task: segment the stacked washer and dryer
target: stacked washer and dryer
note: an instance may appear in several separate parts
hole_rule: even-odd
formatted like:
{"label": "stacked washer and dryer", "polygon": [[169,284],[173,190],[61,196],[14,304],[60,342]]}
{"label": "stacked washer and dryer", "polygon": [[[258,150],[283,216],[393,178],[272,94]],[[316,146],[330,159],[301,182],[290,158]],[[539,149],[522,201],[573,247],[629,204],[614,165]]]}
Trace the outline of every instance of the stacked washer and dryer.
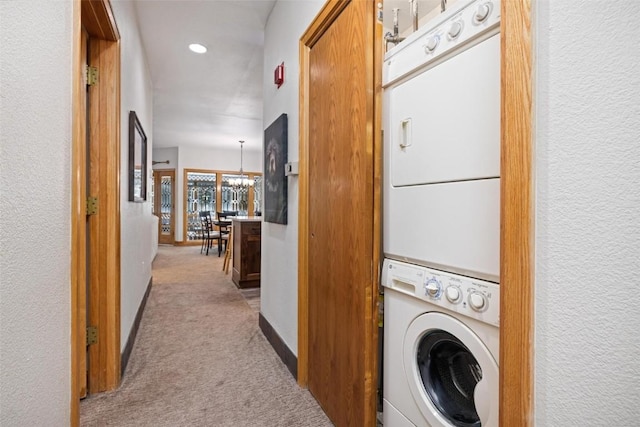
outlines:
{"label": "stacked washer and dryer", "polygon": [[383,422],[385,427],[427,426],[432,427],[493,427],[498,425],[499,335],[500,121],[500,0],[460,0],[447,11],[433,19],[387,53],[383,65],[384,106],[383,120],[384,134],[383,249],[385,258],[381,277],[384,290],[383,390]]}

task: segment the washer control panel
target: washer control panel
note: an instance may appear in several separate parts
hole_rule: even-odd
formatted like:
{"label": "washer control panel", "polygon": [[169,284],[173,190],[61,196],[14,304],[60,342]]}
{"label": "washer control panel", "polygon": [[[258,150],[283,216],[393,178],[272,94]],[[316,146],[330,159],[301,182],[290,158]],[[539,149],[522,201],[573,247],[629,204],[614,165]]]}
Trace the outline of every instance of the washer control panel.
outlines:
{"label": "washer control panel", "polygon": [[495,283],[442,271],[417,265],[386,259],[385,258],[382,275],[382,285],[395,290],[415,297],[442,308],[488,323],[499,326],[500,298],[499,285]]}
{"label": "washer control panel", "polygon": [[383,67],[383,86],[389,85],[416,70],[426,67],[437,59],[449,53],[453,54],[459,48],[483,37],[498,33],[500,25],[500,0],[478,0],[460,1],[452,5],[450,9],[432,19],[388,52],[385,56]]}

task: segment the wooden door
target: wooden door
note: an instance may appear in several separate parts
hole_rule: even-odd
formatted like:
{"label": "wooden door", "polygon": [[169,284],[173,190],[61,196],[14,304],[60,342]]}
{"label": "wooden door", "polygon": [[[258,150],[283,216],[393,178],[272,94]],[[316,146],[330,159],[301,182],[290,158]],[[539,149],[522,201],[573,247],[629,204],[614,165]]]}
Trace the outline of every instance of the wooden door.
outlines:
{"label": "wooden door", "polygon": [[[119,84],[120,66],[120,50],[119,37],[109,0],[76,0],[73,7],[73,47],[74,63],[72,171],[72,201],[71,222],[72,226],[71,279],[71,385],[70,424],[75,427],[79,421],[79,398],[87,394],[113,389],[119,384],[120,376],[120,178],[120,88]],[[97,67],[100,77],[87,89],[86,64]],[[86,331],[85,326],[95,326],[99,336],[96,343],[87,348]],[[96,197],[98,209],[91,213],[88,209],[87,197]]]}
{"label": "wooden door", "polygon": [[158,225],[158,243],[163,244],[174,244],[175,236],[175,170],[156,170],[153,172],[154,178],[154,194],[153,213],[159,218]]}
{"label": "wooden door", "polygon": [[[76,273],[79,284],[76,290],[76,298],[73,305],[79,307],[76,318],[78,335],[75,350],[76,355],[75,366],[71,375],[76,375],[78,398],[86,397],[88,388],[87,384],[88,374],[88,353],[86,345],[87,307],[89,284],[87,280],[89,240],[89,224],[85,209],[82,205],[75,214],[73,219],[78,222],[79,227],[73,229],[74,239],[76,247],[77,259],[73,261],[77,263],[72,269]],[[88,97],[88,91],[84,79],[76,79],[78,97],[77,108],[75,112],[78,125],[76,137],[79,143],[73,155],[83,162],[77,173],[77,193],[74,198],[85,201],[88,193],[88,173],[89,161],[88,154],[89,150],[88,146],[89,142],[87,130],[89,126],[87,113]],[[80,34],[79,67],[78,74],[83,73],[88,66],[88,33],[83,26]]]}
{"label": "wooden door", "polygon": [[[301,202],[302,216],[301,239],[306,242],[301,255],[301,305],[308,310],[300,315],[302,333],[300,346],[307,346],[302,352],[302,375],[307,377],[309,389],[336,426],[375,426],[375,410],[377,345],[376,308],[379,255],[379,149],[375,131],[380,125],[376,123],[379,70],[376,39],[375,6],[373,0],[329,1],[302,39],[303,69],[301,126],[304,146],[300,149],[308,157],[303,160]],[[309,320],[305,326],[305,313]]]}

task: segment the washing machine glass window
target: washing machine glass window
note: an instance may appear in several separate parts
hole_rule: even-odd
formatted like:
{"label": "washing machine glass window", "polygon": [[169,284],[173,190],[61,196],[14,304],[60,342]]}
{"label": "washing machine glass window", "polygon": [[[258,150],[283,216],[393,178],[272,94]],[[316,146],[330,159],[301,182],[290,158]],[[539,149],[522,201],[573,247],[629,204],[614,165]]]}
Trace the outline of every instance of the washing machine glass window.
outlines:
{"label": "washing machine glass window", "polygon": [[473,355],[461,341],[449,333],[441,330],[434,330],[425,334],[418,344],[417,359],[417,365],[425,391],[435,406],[446,419],[455,426],[466,427],[479,427],[481,423],[475,407],[474,396],[474,391],[477,384],[482,378],[482,369]]}
{"label": "washing machine glass window", "polygon": [[409,391],[417,409],[430,427],[490,427],[498,425],[499,368],[493,353],[487,345],[498,330],[493,326],[470,321],[474,329],[470,328],[463,320],[448,314],[436,311],[428,311],[413,319],[406,329],[403,344],[403,365]]}

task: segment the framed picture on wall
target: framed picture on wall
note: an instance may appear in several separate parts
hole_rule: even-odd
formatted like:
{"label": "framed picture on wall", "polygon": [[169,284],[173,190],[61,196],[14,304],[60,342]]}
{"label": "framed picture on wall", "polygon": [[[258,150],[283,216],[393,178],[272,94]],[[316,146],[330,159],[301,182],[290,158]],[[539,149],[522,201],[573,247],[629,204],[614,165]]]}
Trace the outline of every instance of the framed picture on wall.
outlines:
{"label": "framed picture on wall", "polygon": [[287,214],[288,182],[285,173],[285,165],[287,161],[288,148],[287,143],[288,124],[287,119],[287,114],[283,113],[265,130],[264,139],[264,221],[281,224],[287,224]]}
{"label": "framed picture on wall", "polygon": [[129,201],[134,202],[144,202],[147,198],[147,137],[137,116],[134,110],[129,112],[129,168],[128,172],[129,184]]}

